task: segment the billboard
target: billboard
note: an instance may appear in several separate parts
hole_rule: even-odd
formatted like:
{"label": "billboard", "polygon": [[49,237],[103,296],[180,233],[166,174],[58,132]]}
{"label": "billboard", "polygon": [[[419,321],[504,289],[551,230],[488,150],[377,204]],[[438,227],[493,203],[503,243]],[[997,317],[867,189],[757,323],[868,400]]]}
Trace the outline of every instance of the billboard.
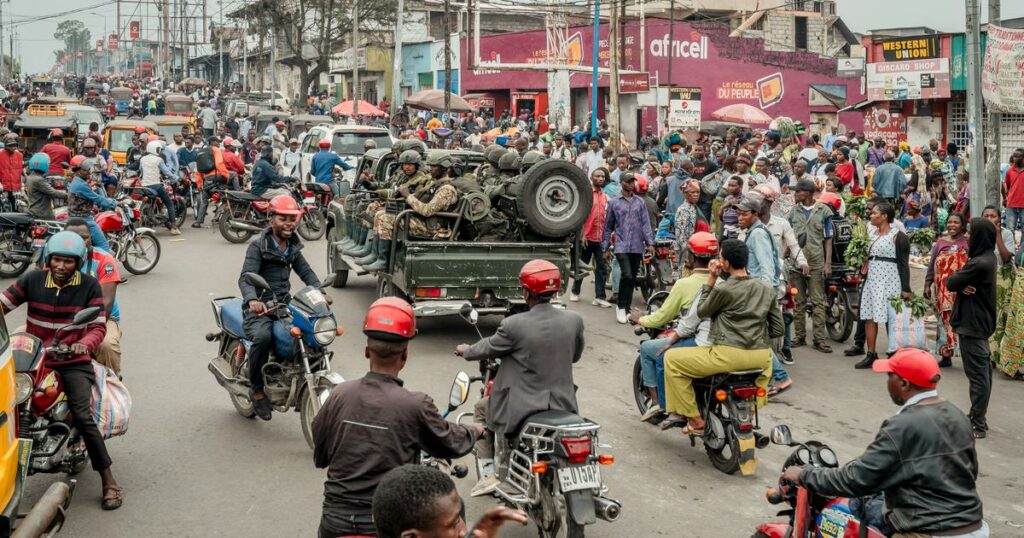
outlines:
{"label": "billboard", "polygon": [[988,41],[982,74],[982,94],[987,104],[997,110],[1010,113],[1024,113],[1024,86],[1021,81],[1024,80],[1024,30],[1009,29],[988,25]]}
{"label": "billboard", "polygon": [[668,125],[670,129],[681,129],[690,128],[699,129],[701,121],[701,87],[683,87],[681,88],[672,88],[670,94]]}
{"label": "billboard", "polygon": [[108,40],[107,49],[114,50],[118,49],[118,38],[117,34],[111,34],[108,36]]}
{"label": "billboard", "polygon": [[619,93],[642,93],[650,90],[650,78],[648,73],[635,73],[631,74],[620,74],[619,77]]}
{"label": "billboard", "polygon": [[866,79],[867,97],[871,100],[898,100],[950,98],[951,93],[949,63],[949,58],[936,58],[934,59],[873,63],[867,65]]}
{"label": "billboard", "polygon": [[129,38],[132,40],[136,40],[140,39],[141,35],[141,21],[129,21]]}
{"label": "billboard", "polygon": [[888,62],[922,59],[929,59],[941,57],[940,44],[940,39],[938,35],[915,36],[885,39],[877,41],[881,48],[884,59]]}

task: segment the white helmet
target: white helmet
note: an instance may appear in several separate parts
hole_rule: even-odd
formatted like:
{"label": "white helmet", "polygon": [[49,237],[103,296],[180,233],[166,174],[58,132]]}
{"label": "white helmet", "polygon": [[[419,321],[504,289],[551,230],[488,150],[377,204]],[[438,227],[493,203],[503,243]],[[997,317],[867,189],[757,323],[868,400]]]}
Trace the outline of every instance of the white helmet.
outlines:
{"label": "white helmet", "polygon": [[147,153],[158,156],[162,156],[166,143],[161,140],[156,140],[158,141],[149,142],[146,147]]}

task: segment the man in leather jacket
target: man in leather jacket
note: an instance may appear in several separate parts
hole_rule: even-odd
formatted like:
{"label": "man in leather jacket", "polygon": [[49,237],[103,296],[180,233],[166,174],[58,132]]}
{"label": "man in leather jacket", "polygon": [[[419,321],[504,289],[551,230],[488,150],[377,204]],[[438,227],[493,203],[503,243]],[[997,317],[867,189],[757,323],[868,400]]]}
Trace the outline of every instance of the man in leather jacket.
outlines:
{"label": "man in leather jacket", "polygon": [[874,371],[888,373],[887,388],[892,401],[901,407],[897,414],[884,421],[878,434],[862,455],[839,468],[828,468],[791,466],[784,471],[782,479],[805,487],[821,495],[854,497],[885,492],[885,520],[899,538],[933,537],[986,538],[990,532],[982,517],[982,503],[976,489],[978,461],[970,420],[959,408],[938,396],[937,386],[941,373],[934,356],[922,350],[903,348],[889,359],[876,360],[872,367]]}
{"label": "man in leather jacket", "polygon": [[577,413],[577,405],[572,369],[584,350],[584,333],[583,320],[578,314],[556,308],[549,303],[561,287],[560,273],[556,265],[544,260],[534,260],[524,265],[519,276],[529,310],[503,319],[495,334],[472,345],[461,344],[456,349],[456,354],[468,360],[478,360],[490,357],[503,359],[489,397],[479,400],[474,413],[476,421],[486,423],[489,434],[478,443],[476,453],[482,472],[480,482],[473,488],[472,496],[491,494],[501,483],[496,474],[488,468],[488,460],[493,469],[494,448],[490,433],[497,439],[516,434],[523,423],[533,414],[549,410]]}

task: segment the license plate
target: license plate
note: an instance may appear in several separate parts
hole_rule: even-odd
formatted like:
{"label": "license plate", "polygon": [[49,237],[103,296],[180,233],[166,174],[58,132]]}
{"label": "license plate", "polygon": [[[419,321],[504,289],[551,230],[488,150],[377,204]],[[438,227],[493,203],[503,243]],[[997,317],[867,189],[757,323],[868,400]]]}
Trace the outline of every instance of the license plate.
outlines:
{"label": "license plate", "polygon": [[305,197],[303,200],[303,204],[308,206],[311,205],[315,205],[315,198],[313,197]]}
{"label": "license plate", "polygon": [[601,480],[599,468],[597,464],[586,464],[556,470],[562,493],[567,492],[586,489],[598,489],[601,485]]}

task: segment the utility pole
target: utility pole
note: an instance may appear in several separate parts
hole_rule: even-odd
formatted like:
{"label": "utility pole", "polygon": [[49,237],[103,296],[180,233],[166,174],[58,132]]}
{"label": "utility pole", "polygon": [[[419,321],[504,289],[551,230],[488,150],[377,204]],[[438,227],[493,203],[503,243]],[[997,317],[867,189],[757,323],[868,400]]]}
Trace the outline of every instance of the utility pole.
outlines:
{"label": "utility pole", "polygon": [[610,1],[610,20],[608,37],[609,41],[609,104],[607,118],[609,129],[610,142],[617,155],[620,151],[619,118],[619,91],[618,38],[619,34],[618,27],[619,11],[615,0]]}
{"label": "utility pole", "polygon": [[165,86],[171,77],[171,56],[170,49],[171,45],[170,36],[170,7],[169,0],[164,0],[162,12],[163,40],[163,54],[162,59],[164,66],[162,70],[164,72],[163,83]]}
{"label": "utility pole", "polygon": [[248,23],[244,28],[243,26],[242,46],[243,64],[242,91],[247,93],[248,89],[248,79],[247,50],[247,37]]}
{"label": "utility pole", "polygon": [[[668,97],[669,109],[671,110],[673,80],[672,76],[674,60],[673,56],[674,46],[675,1],[676,0],[670,0],[670,14],[669,35],[668,52],[667,56],[668,60],[667,75]],[[668,117],[666,114],[665,132],[667,133],[668,127]]]}
{"label": "utility pole", "polygon": [[0,80],[3,76],[5,62],[3,54],[3,13],[2,9],[4,1],[0,0]]}
{"label": "utility pole", "polygon": [[[986,160],[985,179],[987,198],[989,203],[1000,206],[1001,190],[1000,164],[1002,160],[1001,151],[1001,136],[1002,114],[991,107],[988,119],[992,138],[991,152]],[[999,25],[1001,21],[1001,5],[1000,0],[989,0],[989,12],[988,17],[989,25]],[[982,58],[981,63],[985,63]]]}
{"label": "utility pole", "polygon": [[597,111],[598,95],[599,73],[599,44],[600,22],[600,0],[595,0],[593,18],[592,63],[591,102],[590,137],[596,136],[597,130]]}
{"label": "utility pole", "polygon": [[224,29],[223,12],[223,0],[218,0],[220,25],[218,33],[218,46],[219,68],[219,80],[220,84],[224,85],[224,73],[223,50],[223,33]]}
{"label": "utility pole", "polygon": [[[115,0],[115,33],[118,37],[118,50],[115,56],[120,56],[121,51],[124,46],[122,38],[121,28],[120,5],[120,0]],[[120,61],[118,61],[118,71],[121,71]]]}
{"label": "utility pole", "polygon": [[987,189],[983,180],[985,161],[985,134],[981,87],[980,0],[966,0],[966,45],[967,53],[966,72],[968,85],[967,100],[967,118],[969,133],[968,149],[970,156],[969,162],[970,170],[970,208],[981,208],[987,205]]}
{"label": "utility pole", "polygon": [[397,5],[397,12],[394,37],[395,41],[392,73],[391,104],[389,114],[393,117],[399,110],[399,103],[401,92],[402,39],[403,14],[404,10],[404,0],[398,0]]}
{"label": "utility pole", "polygon": [[361,94],[360,89],[360,74],[358,53],[359,49],[359,7],[357,2],[353,3],[353,38],[352,49],[353,71],[353,109],[352,119],[358,122],[358,114],[359,102]]}
{"label": "utility pole", "polygon": [[444,46],[444,52],[445,56],[444,61],[445,76],[444,101],[444,112],[446,117],[450,115],[450,104],[452,84],[451,75],[451,49],[450,45],[451,41],[450,36],[451,27],[450,20],[450,0],[444,0],[444,31],[443,36],[445,41]]}

